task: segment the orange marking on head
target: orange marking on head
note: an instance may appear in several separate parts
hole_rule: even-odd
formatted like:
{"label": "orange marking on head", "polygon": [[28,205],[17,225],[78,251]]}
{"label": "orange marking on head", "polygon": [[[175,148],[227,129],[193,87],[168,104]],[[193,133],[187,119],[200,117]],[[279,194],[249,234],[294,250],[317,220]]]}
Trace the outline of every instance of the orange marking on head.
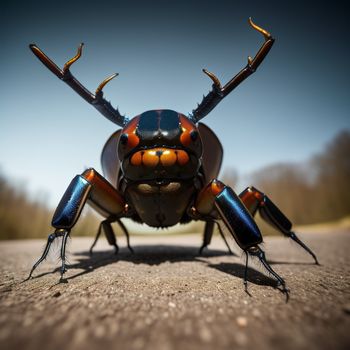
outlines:
{"label": "orange marking on head", "polygon": [[142,152],[140,151],[135,153],[134,153],[131,158],[130,161],[132,165],[138,166],[142,164]]}
{"label": "orange marking on head", "polygon": [[185,146],[189,146],[191,144],[192,140],[189,132],[187,131],[183,131],[183,132],[180,136],[180,140],[181,144]]}
{"label": "orange marking on head", "polygon": [[139,119],[139,117],[136,117],[132,119],[122,131],[122,133],[127,135],[128,137],[127,145],[129,148],[133,148],[137,146],[139,143],[139,138],[136,134],[136,130],[138,125]]}
{"label": "orange marking on head", "polygon": [[190,134],[192,131],[196,131],[197,130],[195,124],[192,123],[189,119],[184,116],[180,116],[180,121],[181,125],[182,133],[180,137],[180,142],[185,146],[189,146],[193,141]]}
{"label": "orange marking on head", "polygon": [[138,136],[137,136],[133,133],[129,134],[128,135],[128,147],[133,148],[137,146],[139,142],[139,140]]}
{"label": "orange marking on head", "polygon": [[190,120],[184,116],[180,116],[180,121],[182,129],[184,129],[190,132],[194,130],[196,130],[196,126]]}
{"label": "orange marking on head", "polygon": [[222,191],[224,188],[225,187],[223,183],[217,180],[213,180],[211,184],[211,190],[212,192],[215,196],[222,192]]}
{"label": "orange marking on head", "polygon": [[177,157],[174,150],[166,149],[164,150],[162,150],[162,154],[160,156],[160,160],[162,165],[165,166],[170,166],[174,164],[176,162],[177,158]]}
{"label": "orange marking on head", "polygon": [[147,166],[150,167],[154,167],[158,165],[159,161],[159,156],[156,154],[157,150],[155,149],[151,149],[153,150],[146,150],[144,154],[143,153],[142,163]]}
{"label": "orange marking on head", "polygon": [[180,165],[184,165],[189,161],[189,157],[186,151],[181,150],[177,150],[176,152],[177,156],[177,160]]}

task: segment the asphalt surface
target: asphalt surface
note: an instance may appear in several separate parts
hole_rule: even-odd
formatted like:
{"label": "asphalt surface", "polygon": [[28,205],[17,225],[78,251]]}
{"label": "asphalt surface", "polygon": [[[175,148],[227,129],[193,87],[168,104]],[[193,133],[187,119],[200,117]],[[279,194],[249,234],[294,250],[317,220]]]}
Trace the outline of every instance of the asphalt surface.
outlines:
{"label": "asphalt surface", "polygon": [[331,232],[306,233],[299,236],[316,252],[322,266],[314,265],[311,257],[284,237],[267,237],[264,246],[272,267],[285,279],[290,290],[289,303],[277,288],[273,279],[266,275],[260,265],[251,261],[249,271],[249,296],[243,289],[244,259],[240,252],[237,256],[229,255],[220,237],[214,237],[211,247],[201,256],[197,254],[201,239],[201,235],[130,237],[135,250],[133,255],[124,247],[125,241],[120,238],[120,255],[114,255],[112,249],[101,239],[92,258],[87,254],[92,238],[72,238],[69,249],[70,268],[63,283],[59,283],[58,262],[56,258],[47,260],[34,274],[34,279],[21,283],[27,276],[33,263],[39,256],[44,245],[42,240],[0,242],[0,349],[7,349],[129,349],[286,349],[350,349],[350,282],[349,265],[350,231],[345,229]]}

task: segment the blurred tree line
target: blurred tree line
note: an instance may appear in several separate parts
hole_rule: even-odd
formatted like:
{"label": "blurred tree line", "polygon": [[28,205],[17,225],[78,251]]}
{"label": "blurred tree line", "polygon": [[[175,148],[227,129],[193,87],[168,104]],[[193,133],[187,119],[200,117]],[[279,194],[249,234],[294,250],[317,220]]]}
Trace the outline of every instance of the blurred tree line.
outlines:
{"label": "blurred tree line", "polygon": [[321,154],[315,156],[305,164],[294,164],[288,163],[271,165],[251,175],[251,183],[269,196],[291,220],[294,224],[303,224],[320,223],[339,219],[344,217],[350,215],[350,193],[349,189],[350,179],[350,131],[342,131],[329,143]]}
{"label": "blurred tree line", "polygon": [[[51,226],[51,221],[54,211],[46,206],[46,196],[39,195],[37,199],[30,199],[23,186],[14,184],[10,181],[4,175],[0,173],[0,240],[7,239],[38,238],[46,237],[55,230]],[[96,233],[99,221],[96,215],[89,215],[92,209],[85,207],[81,217],[74,229],[74,235],[90,235]]]}
{"label": "blurred tree line", "polygon": [[[350,214],[350,193],[349,189],[350,175],[350,131],[344,131],[339,134],[328,144],[323,152],[309,160],[306,164],[295,164],[289,163],[270,165],[250,175],[251,184],[267,194],[295,224],[307,224],[323,222],[339,219]],[[47,208],[45,196],[34,200],[30,199],[23,187],[16,185],[0,172],[0,239],[37,238],[45,237],[53,230],[50,223],[54,211]],[[83,214],[74,229],[74,235],[88,235],[95,234],[100,220],[94,212],[88,206],[83,209]],[[222,181],[234,188],[238,180],[238,173],[233,169],[225,171],[222,177]],[[188,230],[193,232],[193,228],[201,226],[191,225]]]}

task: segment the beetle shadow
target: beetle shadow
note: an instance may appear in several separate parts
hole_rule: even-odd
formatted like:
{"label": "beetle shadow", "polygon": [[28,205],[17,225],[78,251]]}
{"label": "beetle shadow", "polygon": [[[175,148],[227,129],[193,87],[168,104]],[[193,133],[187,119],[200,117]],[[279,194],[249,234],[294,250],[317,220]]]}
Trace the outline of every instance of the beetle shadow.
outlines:
{"label": "beetle shadow", "polygon": [[[89,273],[101,267],[122,261],[131,262],[135,264],[147,264],[151,266],[158,265],[167,262],[173,263],[185,261],[200,261],[199,258],[205,258],[231,255],[230,253],[221,250],[205,249],[202,254],[199,254],[199,249],[198,247],[166,245],[140,245],[136,246],[133,246],[134,253],[132,253],[126,248],[120,248],[117,254],[113,252],[113,249],[100,251],[95,251],[91,255],[89,251],[73,252],[74,260],[78,261],[74,263],[67,263],[67,267],[69,270],[74,269],[81,269],[82,271],[76,274],[63,279],[62,281],[64,282]],[[59,272],[61,268],[56,268],[52,271],[42,273],[32,277],[33,279]]]}
{"label": "beetle shadow", "polygon": [[295,261],[282,261],[272,260],[268,260],[268,263],[271,265],[306,265],[304,266],[316,265],[315,262],[311,262]]}
{"label": "beetle shadow", "polygon": [[[223,250],[211,249],[205,249],[200,255],[198,247],[185,246],[149,245],[140,245],[132,247],[136,253],[132,253],[126,248],[120,248],[118,254],[114,254],[112,250],[100,251],[95,251],[92,255],[87,251],[73,253],[75,262],[66,264],[69,270],[78,269],[82,271],[68,277],[61,279],[59,283],[67,283],[68,281],[87,274],[99,268],[122,261],[130,262],[136,264],[146,264],[152,266],[159,265],[166,262],[174,263],[188,261],[196,261],[230,275],[243,279],[244,277],[245,266],[238,263],[219,263],[217,264],[211,263],[206,259],[210,258],[224,256],[232,256],[229,252]],[[269,286],[277,288],[277,284],[275,280],[248,266],[248,281],[254,284],[259,285]],[[60,269],[58,267],[52,271],[36,275],[34,279],[50,274],[59,273]]]}
{"label": "beetle shadow", "polygon": [[152,266],[159,265],[168,262],[172,263],[188,261],[197,261],[204,262],[200,259],[230,255],[229,253],[221,250],[206,250],[200,255],[198,247],[193,247],[159,245],[139,245],[137,246],[133,246],[134,253],[132,253],[126,248],[120,248],[117,255],[110,250],[106,251],[96,251],[91,255],[89,251],[77,252],[75,254],[78,263],[68,265],[68,269],[82,269],[83,271],[67,278],[67,280],[75,278],[93,271],[98,268],[121,261],[130,262],[134,264],[146,264]]}
{"label": "beetle shadow", "polygon": [[[274,288],[278,288],[278,282],[274,279],[268,276],[253,268],[248,266],[247,273],[247,281],[257,285],[265,286],[269,286]],[[208,267],[213,268],[230,275],[240,278],[244,281],[245,270],[245,266],[237,263],[221,263],[217,264],[208,264]]]}
{"label": "beetle shadow", "polygon": [[96,251],[91,255],[88,251],[78,252],[73,255],[83,257],[87,257],[92,260],[104,259],[112,255],[115,261],[119,260],[132,262],[138,264],[158,265],[167,262],[173,263],[183,261],[192,261],[200,258],[218,257],[232,254],[223,250],[213,249],[205,249],[201,255],[199,252],[199,248],[195,246],[157,245],[138,245],[133,247],[134,254],[132,253],[126,248],[120,248],[118,254],[113,254],[113,251],[109,250],[103,251]]}

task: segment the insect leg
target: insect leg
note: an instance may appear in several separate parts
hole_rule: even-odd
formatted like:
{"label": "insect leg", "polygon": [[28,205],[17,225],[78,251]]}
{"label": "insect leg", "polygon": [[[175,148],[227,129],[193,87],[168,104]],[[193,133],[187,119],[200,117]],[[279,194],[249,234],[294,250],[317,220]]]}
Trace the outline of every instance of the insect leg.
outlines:
{"label": "insect leg", "polygon": [[53,233],[48,236],[48,238],[47,243],[45,247],[41,257],[38,260],[33,266],[27,279],[27,280],[31,278],[34,271],[40,264],[41,262],[45,260],[50,250],[51,246],[53,242],[56,238],[64,235],[65,231],[60,229],[58,229]]}
{"label": "insect leg", "polygon": [[[277,281],[279,286],[281,287],[281,291],[286,295],[286,301],[290,300],[289,299],[289,290],[286,286],[286,284],[283,278],[278,275],[272,268],[267,261],[266,258],[265,252],[257,245],[252,247],[251,246],[248,250],[248,251],[251,256],[253,256],[257,257],[262,264],[269,273],[276,278]],[[246,264],[245,277],[246,278],[247,276],[247,266]],[[245,288],[247,292],[247,284]]]}
{"label": "insect leg", "polygon": [[214,229],[214,225],[216,222],[219,232],[219,233],[223,240],[229,252],[229,254],[234,255],[229,245],[223,232],[219,222],[217,222],[214,220],[209,220],[207,221],[206,222],[205,227],[203,235],[203,241],[202,245],[199,250],[199,254],[201,255],[205,247],[206,248],[210,243],[213,235]]}
{"label": "insect leg", "polygon": [[[124,214],[125,206],[125,202],[121,194],[106,180],[93,169],[88,169],[81,175],[77,175],[71,182],[61,200],[54,214],[52,221],[52,226],[56,229],[55,236],[49,236],[47,245],[42,256],[34,266],[30,275],[32,274],[34,270],[46,257],[52,242],[56,237],[58,233],[63,236],[61,251],[61,259],[62,263],[61,272],[62,276],[66,270],[65,261],[65,252],[67,239],[71,230],[74,226],[79,218],[84,205],[88,202],[96,210],[108,219],[115,218]],[[108,237],[114,246],[116,244],[113,232],[109,230],[110,224],[102,224]]]}
{"label": "insect leg", "polygon": [[316,256],[311,249],[302,242],[298,237],[292,230],[292,224],[289,220],[271,200],[265,194],[253,187],[247,187],[239,196],[240,198],[253,217],[258,210],[260,214],[264,221],[265,221],[287,237],[291,238],[294,241],[298,244],[312,256],[315,261],[317,265],[319,264]]}
{"label": "insect leg", "polygon": [[109,244],[115,247],[115,254],[117,254],[119,250],[119,248],[116,241],[116,237],[114,233],[113,229],[111,225],[111,221],[109,219],[105,219],[107,220],[102,221],[101,225],[106,237]]}
{"label": "insect leg", "polygon": [[244,276],[244,280],[245,292],[250,295],[248,291],[248,282],[247,278],[248,272],[248,255],[247,251],[244,251],[246,259],[245,266]]}
{"label": "insect leg", "polygon": [[69,231],[67,230],[66,229],[63,233],[63,237],[62,242],[60,255],[61,261],[61,268],[60,270],[61,274],[61,278],[63,278],[63,275],[66,271],[66,262],[65,264],[66,258],[66,246],[67,240],[69,236]]}
{"label": "insect leg", "polygon": [[237,242],[241,249],[245,250],[251,246],[255,245],[262,242],[262,237],[258,228],[252,217],[241,201],[231,188],[225,185],[221,182],[215,179],[210,182],[199,194],[195,203],[195,208],[199,215],[210,216],[221,219],[229,229],[230,232]]}
{"label": "insect leg", "polygon": [[106,237],[109,244],[115,247],[115,253],[117,254],[119,250],[119,248],[116,241],[116,237],[114,233],[113,229],[111,225],[113,222],[117,222],[121,228],[126,237],[128,249],[132,253],[134,252],[130,244],[130,237],[128,232],[125,226],[121,220],[117,218],[117,219],[113,218],[109,218],[101,222],[98,229],[95,239],[91,247],[90,248],[90,256],[93,252],[93,249],[96,244],[98,240],[102,230],[104,231]]}
{"label": "insect leg", "polygon": [[95,239],[90,249],[90,255],[103,229],[103,231],[109,244],[115,247],[115,253],[118,253],[119,248],[117,244],[116,237],[111,224],[117,221],[127,238],[127,242],[128,248],[132,251],[130,244],[128,231],[119,218],[125,212],[125,201],[121,194],[105,179],[93,169],[88,169],[81,175],[85,178],[92,184],[94,190],[89,197],[89,204],[97,210],[100,214],[106,218],[100,225]]}
{"label": "insect leg", "polygon": [[124,234],[126,237],[127,244],[128,248],[131,253],[134,253],[134,251],[130,244],[130,236],[128,231],[123,222],[119,219],[116,220],[124,233]]}
{"label": "insect leg", "polygon": [[230,255],[235,255],[231,249],[226,238],[222,229],[219,222],[217,222],[217,225],[219,233],[223,240],[228,250]]}
{"label": "insect leg", "polygon": [[105,219],[100,223],[96,236],[92,245],[91,246],[89,251],[90,255],[92,255],[94,246],[95,246],[98,240],[102,230],[104,231],[106,237],[109,244],[115,247],[115,254],[117,254],[119,250],[119,248],[117,244],[116,237],[112,228],[110,219]]}
{"label": "insect leg", "polygon": [[199,250],[199,254],[201,255],[203,251],[203,249],[207,247],[210,244],[212,237],[214,229],[214,226],[215,222],[213,221],[206,221],[205,226],[202,245]]}
{"label": "insect leg", "polygon": [[90,255],[92,255],[93,251],[93,249],[95,246],[100,236],[102,228],[102,222],[101,222],[98,228],[98,230],[96,234],[95,238],[92,245],[91,246],[89,250]]}
{"label": "insect leg", "polygon": [[[258,257],[264,267],[271,275],[275,277],[277,281],[282,287],[282,291],[287,294],[288,292],[283,278],[278,275],[267,262],[264,253],[258,245],[262,242],[262,236],[259,229],[251,215],[240,199],[230,187],[226,186],[221,182],[217,180],[212,180],[199,194],[195,204],[195,211],[200,215],[211,215],[217,217],[223,221],[237,243],[242,250],[252,256]],[[245,273],[245,280],[248,278]]]}

